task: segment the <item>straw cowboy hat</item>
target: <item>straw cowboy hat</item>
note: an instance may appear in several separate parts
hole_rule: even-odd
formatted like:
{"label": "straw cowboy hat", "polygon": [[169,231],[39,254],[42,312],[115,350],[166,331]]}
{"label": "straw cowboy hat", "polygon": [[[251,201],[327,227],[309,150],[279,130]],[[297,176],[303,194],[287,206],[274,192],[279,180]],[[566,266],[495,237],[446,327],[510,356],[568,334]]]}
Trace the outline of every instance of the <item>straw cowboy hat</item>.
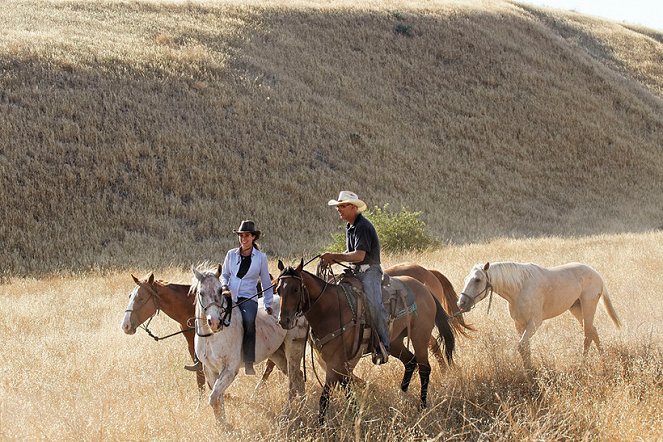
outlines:
{"label": "straw cowboy hat", "polygon": [[341,191],[337,200],[330,200],[328,203],[329,206],[337,206],[341,204],[351,204],[357,206],[358,212],[362,212],[367,209],[366,203],[359,199],[356,193],[348,191]]}
{"label": "straw cowboy hat", "polygon": [[250,220],[243,220],[240,225],[238,229],[232,231],[236,234],[243,233],[250,233],[256,236],[256,240],[260,237],[261,231],[256,229],[254,221]]}

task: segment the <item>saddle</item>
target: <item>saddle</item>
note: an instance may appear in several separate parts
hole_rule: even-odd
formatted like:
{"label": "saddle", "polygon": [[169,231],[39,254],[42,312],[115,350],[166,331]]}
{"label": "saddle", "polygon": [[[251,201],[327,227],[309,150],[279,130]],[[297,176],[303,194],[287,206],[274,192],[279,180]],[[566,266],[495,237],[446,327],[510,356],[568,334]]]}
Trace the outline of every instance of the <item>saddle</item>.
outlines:
{"label": "saddle", "polygon": [[[357,322],[363,326],[362,343],[368,343],[368,351],[374,354],[379,353],[380,340],[373,325],[373,319],[370,315],[370,310],[363,307],[368,303],[361,281],[351,272],[345,272],[342,277],[339,284],[345,293],[354,317],[357,318]],[[393,321],[409,314],[416,312],[416,305],[414,295],[408,287],[399,280],[384,274],[382,281],[382,301],[389,318],[387,326],[390,334],[393,325]]]}

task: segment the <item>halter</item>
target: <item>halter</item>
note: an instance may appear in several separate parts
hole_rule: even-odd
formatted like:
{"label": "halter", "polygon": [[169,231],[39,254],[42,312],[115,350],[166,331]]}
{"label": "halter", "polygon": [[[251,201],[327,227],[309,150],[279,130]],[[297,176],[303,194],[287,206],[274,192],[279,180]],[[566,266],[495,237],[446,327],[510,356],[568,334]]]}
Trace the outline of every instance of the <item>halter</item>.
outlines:
{"label": "halter", "polygon": [[[476,305],[476,300],[484,293],[488,292],[489,298],[488,312],[489,313],[492,302],[493,287],[490,281],[489,276],[487,272],[482,270],[486,277],[486,285],[484,289],[473,297],[463,292],[460,293],[461,296],[465,296],[472,300],[472,306],[468,311],[473,309]],[[459,312],[459,314],[461,313],[463,312]]]}

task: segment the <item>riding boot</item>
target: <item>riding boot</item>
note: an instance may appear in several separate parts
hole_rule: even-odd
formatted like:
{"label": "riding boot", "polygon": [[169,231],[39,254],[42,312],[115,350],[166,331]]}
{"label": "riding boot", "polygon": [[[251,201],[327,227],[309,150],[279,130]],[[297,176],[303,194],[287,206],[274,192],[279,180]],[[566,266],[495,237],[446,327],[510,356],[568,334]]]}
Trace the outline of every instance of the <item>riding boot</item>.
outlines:
{"label": "riding boot", "polygon": [[379,342],[379,347],[375,353],[373,354],[372,361],[375,365],[381,365],[387,363],[388,361],[389,352],[382,342]]}
{"label": "riding boot", "polygon": [[189,371],[197,372],[198,371],[202,371],[203,367],[202,363],[197,359],[196,358],[193,365],[185,365],[184,368]]}
{"label": "riding boot", "polygon": [[245,374],[248,375],[255,375],[256,373],[253,366],[253,362],[245,362]]}

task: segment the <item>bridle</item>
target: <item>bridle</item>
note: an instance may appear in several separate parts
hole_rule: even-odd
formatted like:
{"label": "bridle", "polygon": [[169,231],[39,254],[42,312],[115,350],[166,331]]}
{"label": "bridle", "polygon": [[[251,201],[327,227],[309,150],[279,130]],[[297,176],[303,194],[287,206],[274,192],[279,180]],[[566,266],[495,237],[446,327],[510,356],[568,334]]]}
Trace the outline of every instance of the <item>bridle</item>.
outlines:
{"label": "bridle", "polygon": [[[330,285],[328,281],[324,281],[325,284],[323,288],[315,301],[311,302],[310,292],[305,285],[302,277],[295,275],[280,275],[278,279],[279,281],[279,286],[282,279],[294,279],[299,281],[300,290],[300,294],[295,312],[295,318],[298,319],[306,314],[315,306],[325,292],[327,287]],[[278,293],[278,286],[277,291]]]}
{"label": "bridle", "polygon": [[486,277],[486,285],[482,291],[478,293],[473,297],[463,292],[460,293],[460,297],[464,296],[468,298],[472,301],[472,306],[467,311],[472,310],[476,305],[477,300],[482,300],[486,296],[480,296],[486,293],[489,295],[489,299],[488,310],[489,312],[492,302],[493,287],[492,285],[487,271],[482,270]]}
{"label": "bridle", "polygon": [[[130,309],[126,309],[124,313],[132,313],[135,311],[140,309],[148,303],[151,299],[154,304],[155,308],[155,312],[151,315],[147,321],[147,324],[143,325],[142,323],[136,328],[143,328],[150,336],[151,334],[148,328],[151,321],[160,311],[159,296],[151,285],[148,284],[149,289],[148,293],[149,293],[148,297],[137,307],[134,307]],[[141,286],[137,286],[134,290],[136,297]]]}
{"label": "bridle", "polygon": [[[205,305],[203,303],[202,292],[197,289],[197,301],[205,314],[208,309],[214,306],[220,309],[221,313],[221,329],[230,325],[231,318],[232,306],[228,307],[224,307],[223,302],[213,301]],[[205,333],[199,333],[198,319],[206,319],[195,316],[195,321],[194,327],[196,335],[200,337],[207,337],[212,336],[215,332]]]}

